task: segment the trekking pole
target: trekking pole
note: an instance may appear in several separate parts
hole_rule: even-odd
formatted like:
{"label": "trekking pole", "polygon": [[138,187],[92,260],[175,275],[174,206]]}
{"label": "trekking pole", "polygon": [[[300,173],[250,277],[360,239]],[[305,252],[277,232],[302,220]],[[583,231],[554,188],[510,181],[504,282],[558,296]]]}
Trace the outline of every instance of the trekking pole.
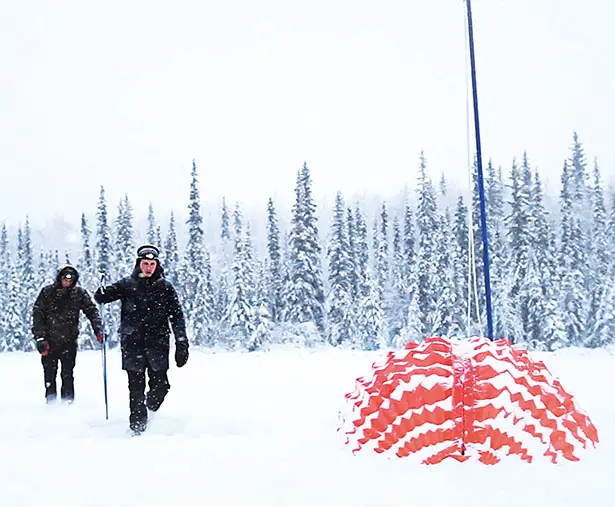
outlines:
{"label": "trekking pole", "polygon": [[[100,310],[101,318],[103,329],[103,340],[101,352],[102,352],[103,372],[104,395],[105,403],[105,417],[108,421],[108,402],[107,379],[107,335],[105,327],[104,310],[104,305],[100,303]],[[104,273],[100,273],[100,285],[101,293],[104,293],[104,287],[105,277]]]}

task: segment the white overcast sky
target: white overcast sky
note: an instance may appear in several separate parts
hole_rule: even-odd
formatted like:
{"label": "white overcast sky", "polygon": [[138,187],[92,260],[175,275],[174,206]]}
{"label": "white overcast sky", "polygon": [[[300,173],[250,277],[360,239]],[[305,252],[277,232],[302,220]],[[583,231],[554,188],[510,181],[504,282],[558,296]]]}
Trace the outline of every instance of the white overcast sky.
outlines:
{"label": "white overcast sky", "polygon": [[[141,215],[151,200],[161,215],[172,208],[185,213],[191,163],[195,157],[200,170],[202,198],[209,202],[226,198],[264,205],[271,194],[292,200],[296,171],[306,161],[312,169],[316,196],[335,191],[389,194],[406,185],[415,188],[418,153],[424,148],[431,173],[437,179],[442,172],[465,185],[467,179],[465,41],[465,6],[462,0],[312,0],[308,2],[277,0],[155,1],[5,0],[0,11],[0,222],[21,223],[27,213],[38,227],[57,214],[77,223],[81,211],[94,212],[100,184],[105,185],[112,208],[125,192]],[[556,186],[576,128],[590,158],[597,157],[607,182],[615,179],[615,6],[606,0],[473,0],[483,152],[506,169],[525,149],[548,183]]]}

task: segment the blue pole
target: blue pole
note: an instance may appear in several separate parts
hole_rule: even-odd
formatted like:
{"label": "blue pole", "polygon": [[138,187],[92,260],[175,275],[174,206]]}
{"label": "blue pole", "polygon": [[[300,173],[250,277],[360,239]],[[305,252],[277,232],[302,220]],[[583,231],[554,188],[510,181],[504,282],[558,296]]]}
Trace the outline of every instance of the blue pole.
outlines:
{"label": "blue pole", "polygon": [[466,0],[467,4],[467,13],[468,23],[472,82],[476,141],[478,182],[480,198],[480,208],[483,250],[484,273],[485,283],[487,319],[487,333],[490,340],[493,340],[493,324],[491,300],[490,274],[489,265],[489,250],[485,200],[484,182],[482,164],[481,143],[479,121],[478,101],[476,77],[476,71],[474,47],[473,26],[472,21],[471,0]]}
{"label": "blue pole", "polygon": [[[105,419],[108,420],[108,401],[107,378],[107,333],[105,328],[104,311],[104,306],[102,303],[100,306],[100,314],[103,327],[103,340],[101,352],[102,352],[103,372],[103,385],[104,389],[105,411]],[[103,272],[100,276],[100,286],[102,291],[104,291],[105,276]]]}
{"label": "blue pole", "polygon": [[105,410],[105,419],[107,420],[109,419],[108,412],[108,402],[107,379],[107,353],[106,355],[107,349],[107,344],[106,333],[104,333],[103,342],[103,349],[102,347],[103,355],[103,378],[104,388]]}

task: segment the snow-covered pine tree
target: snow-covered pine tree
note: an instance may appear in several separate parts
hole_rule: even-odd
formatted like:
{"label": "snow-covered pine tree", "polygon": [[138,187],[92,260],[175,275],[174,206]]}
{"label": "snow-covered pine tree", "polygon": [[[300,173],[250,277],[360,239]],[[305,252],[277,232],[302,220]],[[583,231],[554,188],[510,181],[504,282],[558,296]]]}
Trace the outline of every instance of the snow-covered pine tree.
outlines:
{"label": "snow-covered pine tree", "polygon": [[403,237],[403,274],[405,282],[405,286],[408,287],[411,285],[411,280],[416,272],[415,264],[416,262],[414,223],[414,219],[411,206],[407,201],[404,206]]}
{"label": "snow-covered pine tree", "polygon": [[[228,269],[225,262],[214,286],[215,315],[215,319],[218,323],[222,323],[225,319],[226,313],[230,305],[231,299],[232,284],[229,280],[229,276]],[[230,267],[232,276],[232,264],[228,267]]]}
{"label": "snow-covered pine tree", "polygon": [[400,226],[399,218],[396,215],[393,220],[392,260],[391,271],[392,278],[391,287],[391,299],[389,304],[390,312],[389,322],[391,323],[391,334],[394,336],[398,334],[405,324],[406,319],[407,299],[407,288],[406,284],[402,232]]}
{"label": "snow-covered pine tree", "polygon": [[581,251],[583,241],[580,217],[575,214],[577,206],[574,199],[573,176],[567,161],[564,164],[561,178],[562,186],[560,196],[560,204],[561,226],[560,273],[559,277],[560,289],[559,305],[563,320],[563,326],[565,330],[565,341],[558,339],[559,346],[570,345],[577,346],[581,344],[583,339],[585,322],[585,311],[587,300],[582,267],[585,261],[585,253]]}
{"label": "snow-covered pine tree", "polygon": [[[259,308],[262,304],[269,305],[269,293],[270,289],[268,283],[269,279],[267,274],[269,270],[267,256],[261,262],[255,255],[253,246],[251,246],[253,254],[251,271],[252,270],[253,276],[252,284],[253,288],[253,321],[256,327],[258,318]],[[271,313],[268,311],[269,318],[271,319]]]}
{"label": "snow-covered pine tree", "polygon": [[243,227],[243,221],[239,203],[237,203],[233,215],[235,248],[233,264],[233,284],[231,301],[225,318],[230,334],[228,340],[230,347],[247,347],[250,339],[255,330],[253,319],[252,295],[253,291],[251,275],[249,267],[250,255],[247,251],[250,246],[246,244],[242,233]]}
{"label": "snow-covered pine tree", "polygon": [[[569,170],[570,178],[569,183],[572,200],[579,219],[581,228],[585,234],[582,237],[583,242],[580,246],[584,248],[589,240],[588,234],[591,229],[592,215],[592,203],[591,189],[589,182],[589,174],[587,168],[587,163],[584,148],[576,131],[573,134],[573,144],[571,148],[571,155],[569,161]],[[588,253],[590,248],[585,248],[583,252]]]}
{"label": "snow-covered pine tree", "polygon": [[394,281],[397,277],[401,277],[399,273],[401,270],[401,264],[403,263],[402,246],[402,239],[399,218],[398,216],[394,216],[391,222],[392,233],[391,246],[392,248],[391,257],[390,271]]}
{"label": "snow-covered pine tree", "polygon": [[97,232],[96,236],[97,264],[97,272],[104,275],[108,283],[112,277],[111,258],[111,246],[110,231],[108,221],[108,215],[104,187],[101,185],[99,197],[97,215]]}
{"label": "snow-covered pine tree", "polygon": [[352,209],[351,207],[347,207],[345,220],[346,222],[347,240],[348,246],[348,259],[350,272],[349,275],[349,291],[353,304],[359,296],[360,277],[357,271],[357,235],[356,224]]}
{"label": "snow-covered pine tree", "polygon": [[163,243],[162,236],[162,230],[160,225],[157,225],[156,230],[156,241],[154,244],[160,248],[160,257],[162,261],[163,263],[164,261],[164,256],[165,252],[163,248],[162,247]]}
{"label": "snow-covered pine tree", "polygon": [[41,289],[44,282],[44,284],[54,283],[60,266],[58,262],[57,251],[55,253],[49,250],[45,253],[41,252],[41,261],[44,265],[41,265],[41,280],[45,281],[41,283]]}
{"label": "snow-covered pine tree", "polygon": [[200,309],[198,303],[202,301],[201,294],[203,287],[205,267],[205,252],[203,240],[204,233],[203,228],[203,219],[201,213],[200,195],[198,185],[198,175],[196,163],[193,158],[192,164],[189,200],[189,215],[187,220],[188,232],[188,240],[184,255],[184,263],[181,275],[183,294],[183,304],[185,308],[188,324],[192,331],[196,332],[195,324],[199,329],[203,329],[197,321]]}
{"label": "snow-covered pine tree", "polygon": [[609,249],[607,234],[607,226],[606,211],[599,167],[595,159],[593,175],[594,182],[592,191],[593,211],[593,220],[591,234],[591,250],[589,254],[589,273],[590,278],[589,309],[587,327],[587,333],[584,340],[585,345],[591,347],[601,347],[614,340],[615,338],[606,334],[608,316],[601,307],[603,304],[609,305],[608,291],[613,282],[609,277],[610,266]]}
{"label": "snow-covered pine tree", "polygon": [[448,208],[446,208],[435,236],[434,241],[438,246],[436,253],[436,276],[433,288],[435,295],[435,309],[433,334],[441,336],[456,336],[460,334],[461,324],[457,322],[457,309],[463,306],[457,299],[457,293],[455,283],[455,238],[452,219]]}
{"label": "snow-covered pine tree", "polygon": [[[591,250],[591,234],[593,218],[592,194],[584,149],[577,133],[574,132],[569,164],[570,178],[569,183],[575,220],[573,224],[575,230],[573,234],[578,244],[579,268],[584,277],[586,295],[590,292],[589,287],[591,280],[588,263]],[[584,322],[587,323],[587,313],[589,309],[589,298],[584,307]]]}
{"label": "snow-covered pine tree", "polygon": [[153,205],[150,201],[148,206],[147,225],[146,237],[148,243],[153,245],[160,246],[157,243],[157,238],[156,233],[157,225]]}
{"label": "snow-covered pine tree", "polygon": [[[97,276],[104,276],[106,284],[113,283],[117,273],[112,264],[112,255],[113,249],[111,241],[111,233],[108,220],[108,214],[104,187],[100,186],[97,214],[96,241]],[[119,309],[117,305],[107,305],[102,312],[103,321],[109,347],[115,347],[119,342],[119,338],[116,331],[118,328]]]}
{"label": "snow-covered pine tree", "polygon": [[457,200],[455,212],[453,233],[454,233],[453,273],[456,295],[458,306],[455,310],[454,320],[462,331],[467,334],[468,330],[468,312],[472,309],[467,306],[472,304],[473,299],[468,292],[469,281],[468,266],[469,239],[468,216],[469,211],[463,199],[463,195],[459,195]]}
{"label": "snow-covered pine tree", "polygon": [[409,342],[420,342],[425,336],[422,331],[423,325],[420,310],[418,303],[419,294],[418,289],[418,273],[414,269],[409,272],[408,284],[406,292],[405,301],[407,301],[406,313],[404,325],[398,333],[394,337],[392,345],[395,348],[403,348]]}
{"label": "snow-covered pine tree", "polygon": [[543,340],[542,344],[538,344],[540,348],[544,348],[544,350],[553,351],[565,347],[569,345],[569,340],[567,330],[564,322],[565,316],[562,307],[553,300],[547,300],[544,311],[546,324],[543,335]]}
{"label": "snow-covered pine tree", "polygon": [[[266,275],[268,290],[268,310],[267,314],[274,323],[280,320],[282,305],[282,284],[281,263],[280,240],[280,234],[276,209],[272,198],[269,197],[267,207],[267,269]],[[262,314],[263,309],[259,309],[259,315]]]}
{"label": "snow-covered pine tree", "polygon": [[[501,309],[492,302],[497,294],[498,302],[503,306],[505,313],[516,311],[513,303],[508,301],[511,289],[503,290],[506,284],[504,280],[508,275],[510,268],[509,263],[501,264],[497,269],[499,276],[495,276],[495,262],[502,263],[509,255],[506,241],[507,233],[505,223],[505,188],[501,166],[496,170],[490,159],[487,168],[487,185],[486,190],[487,200],[486,204],[487,212],[487,224],[489,239],[491,272],[492,308],[495,320],[499,319],[496,315]],[[505,317],[499,321],[511,321]],[[501,326],[498,331],[503,332],[504,330]],[[494,334],[496,327],[494,324]]]}
{"label": "snow-covered pine tree", "polygon": [[19,350],[32,350],[33,344],[30,338],[30,333],[32,318],[32,311],[34,302],[40,288],[36,279],[36,272],[33,253],[31,231],[29,217],[26,217],[24,228],[21,252],[18,256],[19,261],[18,272],[21,296],[20,301],[21,306],[20,310],[23,329],[21,335],[23,340],[19,347]]}
{"label": "snow-covered pine tree", "polygon": [[231,220],[228,206],[225,197],[222,198],[220,221],[220,236],[221,246],[219,254],[219,272],[215,288],[215,310],[216,318],[219,322],[223,321],[230,304],[231,298],[230,288],[233,284],[232,264],[234,256],[233,234],[231,230]]}
{"label": "snow-covered pine tree", "polygon": [[[472,169],[472,191],[471,214],[472,237],[474,248],[472,253],[473,259],[471,286],[473,301],[471,308],[471,320],[473,325],[477,327],[478,334],[485,334],[479,323],[484,321],[483,310],[486,306],[484,280],[484,268],[483,248],[481,224],[480,199],[480,195],[478,179],[478,167],[476,157]],[[516,166],[516,161],[513,159],[513,166]],[[477,306],[481,314],[477,315]]]}
{"label": "snow-covered pine tree", "polygon": [[23,297],[24,293],[20,278],[19,268],[19,264],[15,263],[10,266],[8,289],[8,299],[4,314],[2,315],[3,327],[5,335],[3,342],[3,350],[10,351],[20,351],[25,349],[25,345],[27,341],[31,341],[31,333],[26,328],[23,317]]}
{"label": "snow-covered pine tree", "polygon": [[374,217],[373,223],[371,231],[372,235],[372,246],[371,251],[372,255],[371,257],[372,261],[370,266],[376,277],[378,272],[378,257],[377,259],[380,240],[380,233],[377,213]]}
{"label": "snow-covered pine tree", "polygon": [[281,275],[281,295],[282,293],[280,312],[278,322],[278,328],[281,330],[280,341],[285,342],[286,338],[283,334],[283,330],[287,327],[281,323],[288,322],[287,318],[289,307],[290,307],[288,302],[292,295],[293,287],[291,283],[290,247],[290,238],[289,232],[285,231],[281,235],[281,243],[280,247],[281,253],[280,269]]}
{"label": "snow-covered pine tree", "polygon": [[327,315],[327,341],[334,346],[350,341],[352,329],[346,326],[353,320],[346,317],[352,309],[352,299],[350,294],[351,284],[351,266],[348,253],[349,249],[346,225],[344,218],[344,200],[342,194],[338,191],[336,196],[331,227],[330,238],[327,252],[329,269],[328,274],[330,291],[326,299]]}
{"label": "snow-covered pine tree", "polygon": [[303,166],[297,175],[296,201],[292,209],[292,215],[290,237],[290,288],[285,292],[288,296],[285,320],[298,324],[312,322],[323,336],[325,331],[324,296],[321,261],[321,247],[319,241],[318,228],[316,214],[316,206],[312,197],[310,170],[305,162]]}
{"label": "snow-covered pine tree", "polygon": [[274,326],[273,318],[270,312],[270,290],[267,286],[269,268],[266,261],[258,267],[258,272],[256,278],[255,302],[253,316],[253,322],[255,330],[250,337],[247,344],[247,350],[251,352],[262,349],[271,344]]}
{"label": "snow-covered pine tree", "polygon": [[534,182],[531,202],[530,213],[533,223],[533,235],[531,248],[535,252],[537,263],[539,269],[542,291],[545,297],[552,298],[556,293],[554,284],[557,274],[557,253],[554,248],[555,242],[555,233],[550,215],[544,203],[544,195],[541,180],[537,169],[534,174]]}
{"label": "snow-covered pine tree", "polygon": [[95,261],[91,245],[91,232],[84,212],[82,213],[80,230],[81,234],[81,250],[76,267],[80,274],[80,284],[88,290],[92,290],[95,288],[98,281],[96,278]]}
{"label": "snow-covered pine tree", "polygon": [[383,201],[381,205],[380,212],[376,219],[374,233],[375,243],[374,258],[376,287],[379,292],[385,325],[386,335],[389,336],[393,333],[397,332],[396,329],[390,330],[390,318],[397,303],[397,299],[391,278],[391,264],[389,242],[389,235],[390,221],[387,203]]}
{"label": "snow-covered pine tree", "polygon": [[10,283],[11,263],[10,248],[6,223],[3,221],[0,237],[0,352],[7,349],[7,333],[5,329],[6,320],[4,317],[8,312],[8,308],[10,292]]}
{"label": "snow-covered pine tree", "polygon": [[222,200],[221,221],[220,231],[220,235],[222,240],[230,241],[231,237],[230,228],[230,222],[228,209],[225,198],[223,196]]}
{"label": "snow-covered pine tree", "polygon": [[387,346],[386,325],[381,305],[381,298],[374,279],[368,269],[366,280],[369,291],[368,295],[362,299],[358,308],[356,337],[364,350],[376,350]]}
{"label": "snow-covered pine tree", "polygon": [[203,251],[203,262],[201,278],[199,284],[199,290],[194,306],[197,310],[193,315],[191,322],[192,336],[193,342],[198,345],[212,347],[216,342],[218,337],[214,327],[215,317],[215,304],[212,283],[212,272],[210,254],[205,248]]}
{"label": "snow-covered pine tree", "polygon": [[601,336],[598,321],[603,317],[596,315],[590,321],[590,316],[594,315],[591,304],[601,305],[594,301],[594,279],[590,274],[589,261],[593,255],[593,226],[597,193],[592,193],[588,184],[587,165],[583,147],[576,132],[574,132],[570,158],[564,162],[561,179],[560,204],[560,244],[557,282],[559,287],[557,303],[549,303],[545,309],[547,322],[545,333],[546,347],[550,350],[572,345],[577,346],[590,342],[594,347]]}
{"label": "snow-covered pine tree", "polygon": [[171,210],[167,236],[164,245],[164,261],[165,277],[177,287],[179,280],[180,258],[174,212]]}
{"label": "snow-covered pine tree", "polygon": [[269,307],[264,301],[258,306],[255,319],[255,329],[251,336],[247,345],[247,350],[251,352],[262,349],[271,343],[274,326],[271,314],[269,312]]}
{"label": "snow-covered pine tree", "polygon": [[[505,204],[504,189],[504,185],[502,177],[502,170],[500,166],[496,172],[496,169],[490,159],[487,166],[487,177],[486,194],[487,200],[486,204],[487,212],[487,226],[490,239],[495,236],[496,231],[502,231],[504,224],[504,208]],[[494,247],[492,242],[490,242],[490,254],[494,254]]]}
{"label": "snow-covered pine tree", "polygon": [[615,265],[611,265],[608,272],[605,276],[604,290],[601,293],[601,298],[598,304],[591,335],[592,341],[588,340],[587,345],[591,347],[603,347],[615,343]]}
{"label": "snow-covered pine tree", "polygon": [[239,202],[235,202],[235,207],[233,211],[233,221],[235,244],[235,249],[237,246],[237,238],[242,238],[243,226],[243,219],[241,209]]}
{"label": "snow-covered pine tree", "polygon": [[441,197],[446,197],[447,195],[448,187],[444,173],[442,173],[439,182],[439,188],[438,186],[439,193]]}
{"label": "snow-covered pine tree", "polygon": [[[514,301],[510,296],[515,280],[514,273],[510,268],[512,264],[510,251],[504,236],[505,232],[497,230],[493,239],[494,245],[494,254],[491,260],[491,267],[492,277],[494,281],[492,302],[494,323],[494,338],[507,338],[512,343],[517,343],[525,339],[523,323]],[[485,323],[485,319],[481,316],[481,322]],[[471,330],[471,334],[477,333],[475,330]]]}
{"label": "snow-covered pine tree", "polygon": [[615,335],[615,190],[611,189],[611,194],[609,215],[607,221],[607,248],[610,261],[609,266],[609,273],[608,278],[611,282],[607,293],[603,295],[603,302],[600,306],[601,310],[605,316],[607,333],[610,338],[610,343],[613,343]]}
{"label": "snow-covered pine tree", "polygon": [[532,182],[532,174],[527,155],[524,151],[521,168],[514,162],[511,173],[511,191],[510,212],[507,218],[509,241],[512,264],[511,268],[514,274],[514,281],[510,297],[514,300],[520,313],[524,328],[524,332],[528,333],[529,328],[528,319],[528,296],[520,293],[529,263],[529,254],[532,244],[534,229],[533,217],[530,216],[531,208]]}
{"label": "snow-covered pine tree", "polygon": [[[88,225],[85,213],[82,213],[81,220],[81,249],[76,266],[79,273],[79,283],[88,293],[91,297],[98,285],[99,281],[96,276],[95,261],[91,246],[91,231]],[[82,349],[93,349],[95,346],[94,336],[88,319],[81,319],[79,328],[80,332],[79,345]],[[43,268],[48,269],[50,255],[42,259],[46,264]]]}
{"label": "snow-covered pine tree", "polygon": [[130,273],[134,265],[135,247],[134,242],[133,212],[132,206],[126,194],[120,201],[118,208],[118,212],[115,225],[116,229],[115,237],[116,239],[117,269],[122,273]]}
{"label": "snow-covered pine tree", "polygon": [[369,295],[370,288],[367,279],[367,273],[369,265],[369,253],[367,237],[367,225],[365,220],[358,205],[355,207],[354,218],[355,232],[356,234],[354,243],[355,251],[355,270],[357,277],[358,289],[355,300],[359,301],[363,298]]}
{"label": "snow-covered pine tree", "polygon": [[0,236],[0,265],[6,266],[8,268],[10,261],[10,248],[8,235],[8,231],[5,222],[3,222],[1,231]]}
{"label": "snow-covered pine tree", "polygon": [[48,259],[51,257],[50,253],[40,250],[39,256],[37,270],[35,277],[40,287],[38,288],[42,288],[45,284],[52,283],[54,280],[53,275],[56,273],[51,273],[49,269],[49,263]]}
{"label": "snow-covered pine tree", "polygon": [[247,291],[246,295],[253,312],[257,304],[257,288],[256,275],[259,269],[257,260],[255,256],[250,222],[246,220],[245,227],[245,232],[243,240],[244,244],[243,250],[242,267],[242,272],[245,280]]}
{"label": "snow-covered pine tree", "polygon": [[530,203],[529,215],[531,219],[531,234],[530,257],[527,268],[526,277],[522,291],[528,313],[527,328],[527,339],[536,346],[537,342],[543,340],[547,317],[546,311],[554,305],[548,305],[546,301],[553,300],[554,304],[557,298],[555,279],[557,275],[556,268],[556,253],[553,249],[555,242],[555,235],[552,229],[549,214],[543,202],[543,193],[541,180],[537,168],[534,174],[534,179]]}
{"label": "snow-covered pine tree", "polygon": [[437,249],[441,247],[433,240],[439,236],[440,221],[438,213],[435,191],[431,181],[426,174],[426,162],[423,152],[421,152],[420,159],[418,185],[417,227],[418,249],[417,254],[418,276],[418,304],[423,325],[422,334],[431,336],[435,330],[436,319],[437,295],[436,287],[437,283]]}
{"label": "snow-covered pine tree", "polygon": [[609,257],[614,263],[613,259],[615,259],[615,190],[611,190],[610,208],[607,221],[607,240]]}
{"label": "snow-covered pine tree", "polygon": [[376,240],[374,244],[375,248],[374,254],[375,258],[376,278],[377,289],[380,291],[381,298],[385,302],[384,295],[388,292],[389,284],[389,270],[390,266],[389,257],[389,214],[387,208],[386,202],[383,202],[380,211],[378,225],[374,232]]}
{"label": "snow-covered pine tree", "polygon": [[524,331],[525,341],[533,346],[534,348],[544,340],[543,334],[545,327],[545,303],[546,299],[542,289],[542,277],[536,250],[530,249],[528,252],[527,264],[524,268],[524,276],[520,290],[521,299],[526,306],[527,311],[526,318],[524,322]]}

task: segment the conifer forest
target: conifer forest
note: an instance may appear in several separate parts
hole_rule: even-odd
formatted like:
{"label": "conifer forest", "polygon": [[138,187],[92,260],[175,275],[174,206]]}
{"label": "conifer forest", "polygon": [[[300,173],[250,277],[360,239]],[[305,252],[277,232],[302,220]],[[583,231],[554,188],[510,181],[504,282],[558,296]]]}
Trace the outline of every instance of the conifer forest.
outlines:
{"label": "conifer forest", "polygon": [[[473,192],[455,193],[444,179],[435,178],[423,153],[408,172],[410,193],[398,202],[379,201],[376,212],[338,192],[333,203],[315,202],[309,164],[298,165],[293,208],[281,210],[271,197],[263,202],[261,217],[247,217],[241,204],[221,198],[214,238],[206,237],[199,188],[201,175],[194,160],[183,221],[173,213],[159,222],[150,204],[147,230],[142,235],[135,230],[135,212],[127,195],[117,203],[108,203],[102,186],[95,210],[85,210],[81,218],[81,249],[73,253],[42,249],[32,242],[31,225],[26,216],[13,235],[3,222],[0,243],[0,351],[33,350],[31,323],[33,302],[44,285],[53,282],[58,268],[66,262],[78,267],[81,285],[92,295],[103,273],[107,284],[131,273],[135,265],[135,248],[146,241],[160,247],[165,276],[175,285],[182,303],[192,344],[206,348],[255,351],[283,343],[310,347],[318,344],[363,349],[396,348],[428,336],[485,335],[483,259],[476,174]],[[587,156],[578,135],[573,135],[569,153],[563,155],[558,194],[546,196],[539,169],[533,168],[527,154],[504,165],[486,164],[485,173],[490,268],[495,338],[503,337],[534,350],[554,350],[565,346],[600,347],[613,343],[615,335],[615,194],[605,187],[598,163]],[[119,303],[105,307],[104,318],[110,348],[118,346]],[[82,316],[81,349],[98,348],[88,321]],[[88,221],[86,211],[96,218]]]}

